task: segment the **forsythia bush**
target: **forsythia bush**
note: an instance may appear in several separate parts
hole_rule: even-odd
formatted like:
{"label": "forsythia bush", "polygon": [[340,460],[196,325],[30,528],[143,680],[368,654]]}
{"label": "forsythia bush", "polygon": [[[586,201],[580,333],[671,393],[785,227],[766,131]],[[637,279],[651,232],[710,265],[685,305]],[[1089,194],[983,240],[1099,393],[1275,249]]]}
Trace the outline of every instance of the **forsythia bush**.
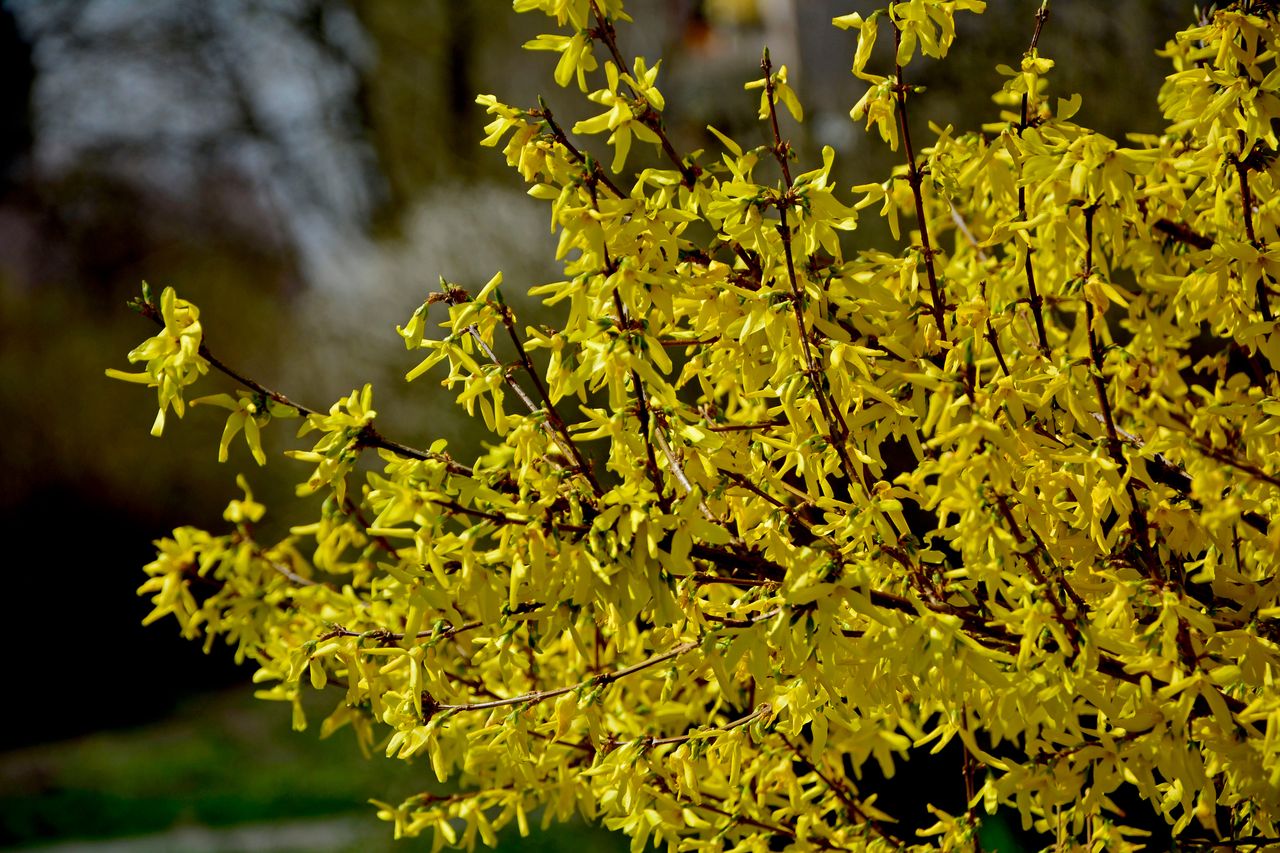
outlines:
{"label": "forsythia bush", "polygon": [[[409,379],[442,365],[459,401],[494,437],[482,456],[464,465],[439,442],[423,451],[380,433],[368,386],[317,412],[238,374],[203,346],[197,309],[168,290],[135,306],[165,328],[129,355],[145,372],[118,376],[158,388],[161,408],[183,413],[185,389],[213,367],[248,389],[189,401],[230,409],[221,451],[241,432],[261,463],[260,432],[272,420],[298,416],[314,447],[289,454],[309,469],[297,493],[313,498],[314,520],[276,543],[254,538],[264,508],[247,492],[227,508],[228,533],[182,528],[162,542],[141,592],[208,648],[219,636],[256,665],[263,698],[290,701],[303,728],[302,693],[323,690],[335,704],[320,732],[349,727],[361,744],[403,759],[422,757],[458,790],[379,806],[401,836],[434,833],[435,845],[491,843],[498,828],[585,814],[645,842],[698,851],[971,849],[983,818],[1003,808],[1058,849],[1137,849],[1143,840],[1115,799],[1145,800],[1179,838],[1203,845],[1261,843],[1280,832],[1280,406],[1280,340],[1275,321],[1279,236],[1280,23],[1274,3],[1238,2],[1210,13],[1167,44],[1173,70],[1159,96],[1168,131],[1116,141],[1072,122],[1081,99],[1045,95],[1054,63],[1036,49],[1047,8],[1027,23],[1031,48],[1003,72],[992,124],[938,130],[921,146],[911,63],[948,54],[958,12],[983,12],[982,0],[900,0],[872,14],[835,18],[850,33],[857,120],[901,153],[901,166],[881,184],[835,187],[830,148],[815,169],[795,163],[787,132],[802,107],[766,52],[757,89],[763,146],[714,132],[716,150],[682,154],[664,128],[659,64],[628,56],[614,24],[629,20],[618,0],[515,0],[515,10],[544,12],[560,29],[526,46],[558,53],[555,82],[584,93],[600,112],[568,128],[544,104],[521,110],[486,94],[488,137],[549,208],[565,279],[525,287],[564,312],[562,328],[524,326],[503,297],[501,273],[476,290],[443,281],[399,332],[424,357]],[[967,803],[913,828],[894,818],[871,784],[955,740],[965,759],[918,796]],[[839,234],[857,228],[859,213],[887,217],[895,244],[846,255]],[[625,171],[633,148],[655,150],[663,167]]]}

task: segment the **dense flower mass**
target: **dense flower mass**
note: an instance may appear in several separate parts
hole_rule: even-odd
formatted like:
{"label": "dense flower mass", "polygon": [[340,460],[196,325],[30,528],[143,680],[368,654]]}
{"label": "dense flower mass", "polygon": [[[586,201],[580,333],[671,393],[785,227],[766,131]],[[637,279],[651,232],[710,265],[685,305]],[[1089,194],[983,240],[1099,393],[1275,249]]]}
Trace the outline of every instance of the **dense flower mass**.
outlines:
{"label": "dense flower mass", "polygon": [[[1159,96],[1168,131],[1118,142],[1072,122],[1081,99],[1045,96],[1054,63],[1037,50],[1043,7],[1026,55],[1005,66],[998,122],[939,130],[924,148],[912,139],[910,62],[948,54],[958,11],[983,12],[979,0],[899,0],[874,13],[842,15],[861,97],[850,114],[902,154],[893,176],[849,191],[831,182],[832,150],[815,170],[798,169],[786,136],[801,104],[766,52],[757,89],[769,144],[751,147],[712,129],[720,150],[682,155],[665,128],[658,62],[626,58],[614,23],[629,20],[616,0],[516,0],[562,27],[527,46],[559,53],[554,78],[605,110],[567,129],[544,104],[521,110],[486,94],[487,137],[550,209],[565,275],[553,283],[519,282],[562,312],[560,328],[524,326],[503,297],[501,274],[474,292],[445,281],[400,332],[422,359],[410,379],[436,369],[493,436],[489,451],[465,465],[440,443],[421,451],[380,434],[368,387],[320,413],[248,380],[244,396],[206,398],[232,411],[222,449],[241,430],[259,455],[258,430],[275,417],[300,415],[319,441],[294,455],[312,467],[298,491],[324,498],[318,517],[275,544],[254,539],[263,508],[248,495],[228,509],[229,533],[183,529],[161,544],[142,591],[189,636],[223,637],[256,666],[264,697],[292,702],[301,728],[303,691],[324,691],[335,702],[322,733],[348,726],[363,745],[403,759],[422,756],[457,789],[380,807],[399,835],[434,833],[436,845],[492,843],[499,828],[584,814],[645,842],[698,851],[972,849],[985,817],[1002,810],[1062,849],[1138,849],[1143,838],[1114,801],[1143,801],[1183,839],[1206,843],[1280,835],[1280,524],[1280,343],[1273,304],[1280,261],[1277,150],[1280,26],[1272,3],[1238,2],[1210,13],[1167,44],[1173,71]],[[167,291],[138,305],[165,330],[131,354],[166,406],[181,413],[184,388],[209,366],[194,308]],[[963,758],[928,792],[932,825],[901,822],[871,783],[957,743]],[[888,219],[895,243],[877,250],[842,251],[842,235],[873,213]],[[622,172],[637,146],[657,151],[665,166]]]}

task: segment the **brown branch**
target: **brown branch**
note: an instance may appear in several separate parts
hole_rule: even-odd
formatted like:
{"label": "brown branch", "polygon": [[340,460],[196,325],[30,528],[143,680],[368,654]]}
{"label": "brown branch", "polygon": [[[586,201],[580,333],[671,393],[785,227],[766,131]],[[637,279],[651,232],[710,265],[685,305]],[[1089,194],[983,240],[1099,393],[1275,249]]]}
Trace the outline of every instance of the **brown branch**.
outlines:
{"label": "brown branch", "polygon": [[[502,526],[524,526],[535,522],[535,519],[511,515],[499,512],[483,510],[464,505],[454,499],[428,499],[434,504],[453,513],[461,514],[486,520]],[[555,521],[550,524],[555,530],[577,533],[586,533],[590,528],[586,525],[575,524]]]}
{"label": "brown branch", "polygon": [[[895,53],[895,81],[893,89],[896,96],[897,113],[907,161],[907,178],[913,194],[917,222],[921,237],[922,250],[932,302],[931,310],[943,341],[949,341],[946,325],[946,297],[937,276],[933,261],[934,251],[931,244],[922,192],[923,177],[917,161],[910,133],[907,99],[908,86],[904,82],[903,69],[897,61]],[[894,34],[895,52],[901,41],[901,31],[892,19],[893,2],[890,6],[890,22]]]}
{"label": "brown branch", "polygon": [[[633,369],[630,374],[637,396],[637,416],[646,448],[646,475],[654,489],[660,509],[665,513],[670,513],[670,501],[665,493],[649,427],[649,405],[644,386],[637,371]],[[541,115],[551,128],[555,137],[573,157],[586,167],[588,163],[587,159],[572,143],[562,129],[555,123],[550,111],[540,99]],[[612,295],[617,316],[617,326],[630,349],[628,317],[618,289],[614,288]],[[595,162],[591,161],[593,174],[619,198],[626,198],[621,190],[613,184]],[[599,202],[594,180],[588,184],[593,207],[599,211]],[[606,266],[612,266],[606,246],[605,253]],[[570,445],[576,450],[576,444],[569,438]],[[594,488],[599,489],[598,483],[592,478]],[[547,396],[548,409],[554,411]],[[600,17],[599,9],[595,8],[596,16]]]}
{"label": "brown branch", "polygon": [[560,445],[571,453],[578,471],[588,482],[597,497],[602,497],[604,492],[582,453],[580,448],[570,435],[566,424],[559,414],[551,400],[548,390],[534,366],[530,357],[515,327],[513,314],[507,305],[501,303],[499,310],[503,324],[518,354],[522,366],[535,388],[543,403],[546,417],[552,428],[560,437]]}
{"label": "brown branch", "polygon": [[[875,588],[862,590],[873,606],[917,617],[922,610],[954,616],[960,619],[964,633],[978,643],[996,651],[1016,651],[1021,639],[1005,626],[990,621],[971,609],[956,608],[939,599],[926,596],[916,600]],[[746,569],[752,577],[695,575],[694,579],[701,583],[720,583],[743,587],[760,586],[785,579],[786,567],[760,555],[744,555],[696,544],[690,554],[700,559],[705,559],[725,570]],[[1160,687],[1168,683],[1150,673],[1129,672],[1119,658],[1105,652],[1098,652],[1097,672],[1132,685],[1141,685],[1144,674]],[[1246,708],[1246,702],[1223,692],[1222,698],[1231,711],[1238,714]],[[908,559],[902,552],[881,546],[883,551],[901,561]]]}
{"label": "brown branch", "polygon": [[[1045,358],[1050,357],[1050,352],[1043,315],[1043,301],[1036,284],[1032,259],[1033,253],[1029,237],[1024,258],[1024,270],[1028,285],[1029,301],[1035,323],[1040,351]],[[1044,0],[1035,16],[1035,27],[1030,45],[1025,55],[1030,56],[1037,48],[1044,24],[1049,14],[1048,1]],[[1020,138],[1029,126],[1029,100],[1030,92],[1024,92],[1021,99],[1021,107],[1018,134]],[[1018,195],[1019,220],[1024,222],[1028,220],[1026,201],[1026,188],[1019,183]]]}
{"label": "brown branch", "polygon": [[[447,454],[420,450],[385,437],[375,429],[370,423],[361,431],[360,446],[384,449],[403,457],[425,461],[442,461],[449,472],[471,477],[474,473],[471,468],[455,461]],[[282,393],[269,388],[237,371],[215,356],[202,339],[198,354],[218,371],[265,398],[294,409],[304,416],[321,416],[325,413],[294,401]],[[142,315],[164,327],[164,320],[159,307],[148,301],[136,300],[134,304]]]}
{"label": "brown branch", "polygon": [[1229,839],[1194,839],[1178,838],[1177,843],[1179,849],[1196,850],[1212,850],[1224,847],[1242,847],[1246,846],[1261,847],[1272,845],[1276,843],[1276,838],[1272,836],[1263,836],[1262,835]]}
{"label": "brown branch", "polygon": [[568,151],[572,159],[587,170],[588,183],[601,183],[617,198],[622,199],[628,196],[615,184],[597,160],[586,155],[575,146],[563,129],[554,119],[552,112],[543,98],[539,96],[539,110],[531,111],[530,115],[545,121],[552,133],[552,137]]}
{"label": "brown branch", "polygon": [[398,556],[398,549],[383,536],[369,533],[370,524],[361,509],[351,498],[349,494],[344,497],[343,507],[345,511],[359,523],[368,537],[383,550],[393,556]]}
{"label": "brown branch", "polygon": [[793,183],[789,163],[790,143],[782,139],[777,113],[775,99],[775,85],[772,73],[772,66],[769,52],[766,46],[762,55],[761,67],[764,73],[768,110],[774,142],[771,152],[778,162],[785,181],[786,189],[791,190]]}
{"label": "brown branch", "polygon": [[[1186,471],[1163,454],[1157,454],[1147,458],[1147,472],[1152,480],[1168,487],[1190,502],[1197,511],[1201,509],[1201,503],[1192,497],[1192,479]],[[1242,521],[1265,535],[1269,528],[1268,520],[1256,512],[1246,511],[1240,516]],[[1117,433],[1124,442],[1140,450],[1146,443],[1141,437],[1117,427]],[[1190,422],[1176,415],[1170,416],[1190,431]],[[1101,413],[1093,413],[1095,418],[1100,423],[1105,423]],[[1150,488],[1150,484],[1139,482],[1145,488]],[[1049,436],[1059,441],[1056,436]]]}
{"label": "brown branch", "polygon": [[[650,411],[645,387],[637,370],[633,368],[630,372],[631,381],[637,397],[636,414],[646,451],[646,475],[655,491],[659,506],[665,515],[670,513],[671,505],[666,493],[657,461],[650,424]],[[616,315],[617,327],[628,349],[631,350],[629,318],[618,289],[614,287],[612,294]]]}
{"label": "brown branch", "polygon": [[719,335],[704,339],[678,340],[680,339],[661,339],[657,341],[660,346],[671,348],[693,346],[700,346],[713,344],[721,340]]}
{"label": "brown branch", "polygon": [[1153,229],[1160,231],[1174,240],[1191,246],[1197,249],[1204,250],[1210,249],[1216,244],[1212,238],[1200,234],[1184,224],[1174,222],[1166,218],[1160,218],[1152,224]]}
{"label": "brown branch", "polygon": [[[681,174],[683,182],[687,188],[692,188],[696,183],[701,171],[698,167],[686,163],[674,147],[663,124],[661,114],[656,110],[632,88],[632,96],[634,100],[643,102],[642,109],[636,112],[636,117],[659,138],[660,144],[665,154]],[[613,22],[604,14],[596,0],[590,0],[590,6],[597,26],[590,30],[590,35],[603,43],[609,51],[620,73],[630,73],[629,68],[620,51]]]}
{"label": "brown branch", "polygon": [[762,703],[750,713],[729,722],[722,726],[692,731],[683,735],[659,738],[645,737],[637,738],[631,741],[623,741],[612,744],[612,748],[619,748],[636,744],[642,744],[647,748],[681,744],[707,736],[719,734],[739,728],[771,713],[773,709],[769,703]]}
{"label": "brown branch", "polygon": [[716,424],[706,424],[705,428],[713,432],[730,432],[763,430],[784,426],[788,423],[784,420],[772,420],[764,422],[720,425]]}
{"label": "brown branch", "polygon": [[[1261,251],[1262,245],[1255,231],[1253,213],[1254,200],[1248,177],[1249,166],[1242,158],[1233,155],[1231,159],[1236,169],[1241,190],[1244,221],[1248,241],[1255,250]],[[1269,323],[1274,319],[1270,306],[1264,279],[1261,276],[1255,284],[1257,308],[1263,319]],[[1241,134],[1243,145],[1243,130]]]}
{"label": "brown branch", "polygon": [[[515,705],[535,705],[547,700],[581,689],[594,686],[606,686],[624,678],[680,656],[700,647],[704,641],[700,639],[681,643],[637,663],[597,674],[570,685],[525,693],[515,696],[486,701],[455,704],[431,703],[432,711],[451,711],[455,712],[484,710]],[[749,625],[753,625],[773,615],[772,611],[754,618]]]}
{"label": "brown branch", "polygon": [[777,615],[783,611],[780,606],[747,619],[721,616],[715,614],[703,613],[702,617],[723,627],[730,628],[746,628]]}
{"label": "brown branch", "polygon": [[[611,750],[634,745],[643,745],[647,748],[684,743],[704,736],[713,735],[733,730],[749,723],[771,712],[772,708],[768,703],[764,703],[749,714],[718,727],[712,727],[691,731],[683,735],[659,738],[653,737],[642,737],[631,740],[616,740],[613,734],[606,735],[604,749]],[[588,740],[574,742],[558,739],[551,735],[531,730],[527,733],[532,736],[549,742],[550,745],[562,746],[592,754],[603,750]]]}
{"label": "brown branch", "polygon": [[1270,485],[1280,488],[1280,478],[1275,475],[1269,474],[1257,466],[1249,462],[1237,459],[1222,449],[1214,448],[1206,442],[1198,442],[1198,446],[1203,453],[1213,459],[1248,474],[1253,477]]}
{"label": "brown branch", "polygon": [[[670,512],[670,501],[665,493],[653,444],[653,436],[657,434],[664,453],[672,469],[688,492],[693,491],[677,461],[659,434],[651,432],[649,428],[650,408],[646,391],[638,372],[633,369],[630,374],[637,396],[637,415],[646,446],[646,474],[655,490],[659,506],[664,513]],[[562,129],[555,123],[550,111],[540,98],[541,110],[538,114],[546,120],[556,139],[585,167],[590,164],[593,180],[587,184],[593,207],[599,212],[599,201],[594,180],[599,178],[619,199],[624,197],[621,191],[610,181],[595,161],[588,162],[584,155],[574,146]],[[615,287],[613,295],[618,327],[630,349],[629,329],[630,322],[619,292]],[[714,521],[714,516],[701,500],[698,507],[708,519]],[[564,437],[575,450],[575,457],[582,460],[566,430]],[[606,247],[604,252],[606,267],[613,267]],[[709,343],[718,340],[717,336],[707,341],[698,341],[692,343]],[[548,395],[540,389],[547,401],[548,408],[552,409]],[[599,488],[592,477],[593,486]],[[672,342],[672,346],[683,342]]]}
{"label": "brown branch", "polygon": [[847,424],[826,393],[823,374],[813,353],[803,310],[804,298],[795,268],[792,247],[792,235],[785,206],[779,205],[780,221],[778,231],[782,240],[795,317],[805,360],[806,372],[813,388],[828,432],[827,438],[836,450],[846,477],[852,483],[860,483],[867,489],[865,477],[859,470],[855,469],[846,447],[849,435]]}
{"label": "brown branch", "polygon": [[745,553],[730,551],[717,547],[695,542],[690,549],[691,556],[708,561],[720,569],[729,572],[731,577],[742,578],[742,573],[734,574],[735,570],[745,571],[748,578],[754,581],[782,581],[787,574],[784,566],[757,553],[751,552]]}
{"label": "brown branch", "polygon": [[514,705],[536,705],[548,699],[557,697],[585,687],[606,685],[684,654],[700,646],[701,641],[687,641],[638,663],[596,675],[571,685],[526,693],[515,696],[486,701],[455,704],[436,703],[432,705],[433,710],[457,712],[483,710]]}
{"label": "brown branch", "polygon": [[835,795],[855,822],[860,822],[868,826],[883,839],[900,846],[906,846],[909,842],[891,831],[884,823],[867,815],[862,805],[850,790],[847,782],[827,775],[815,761],[806,756],[799,746],[783,733],[776,733],[791,750],[800,765],[817,776]]}
{"label": "brown branch", "polygon": [[761,263],[758,254],[747,250],[736,242],[731,244],[733,251],[742,261],[757,283],[761,281],[763,277],[763,272]]}
{"label": "brown branch", "polygon": [[734,586],[744,588],[752,588],[762,586],[776,586],[778,582],[773,580],[712,575],[704,573],[694,573],[688,576],[697,583],[704,585],[712,585],[716,584]]}
{"label": "brown branch", "polygon": [[[1007,499],[1003,494],[996,492],[995,496],[997,505],[1016,542],[1020,546],[1017,551],[1038,585],[1048,592],[1047,597],[1054,611],[1055,619],[1067,635],[1071,648],[1071,658],[1074,659],[1080,652],[1080,630],[1078,624],[1067,615],[1065,607],[1059,597],[1058,590],[1065,591],[1077,606],[1079,616],[1084,614],[1083,602],[1070,586],[1066,579],[1059,577],[1056,584],[1052,584],[1046,576],[1032,552],[1028,552],[1024,547],[1029,541],[1014,516]],[[1047,551],[1037,537],[1035,553],[1043,557],[1049,565],[1053,565]]]}
{"label": "brown branch", "polygon": [[[339,625],[334,625],[331,629],[317,637],[317,642],[340,637],[353,637],[363,639],[370,639],[380,642],[402,642],[407,636],[402,632],[394,632],[381,628],[362,631],[353,631]],[[414,634],[410,639],[446,639],[484,626],[482,621],[471,621],[458,626],[451,626],[442,630],[424,629]]]}
{"label": "brown branch", "polygon": [[854,467],[846,446],[849,436],[848,427],[838,409],[827,396],[823,374],[814,355],[804,314],[804,295],[795,267],[792,240],[792,232],[788,217],[788,207],[795,203],[792,178],[788,162],[789,144],[782,139],[777,116],[774,81],[769,53],[766,48],[762,56],[761,67],[765,77],[766,99],[774,140],[772,151],[779,164],[785,183],[785,192],[776,204],[780,218],[777,229],[782,242],[791,294],[791,300],[805,363],[806,373],[816,396],[827,431],[827,439],[836,451],[849,484],[858,483],[867,488],[865,476]]}
{"label": "brown branch", "polygon": [[[1129,463],[1123,452],[1106,386],[1104,371],[1104,357],[1100,341],[1094,329],[1095,315],[1094,306],[1086,293],[1084,299],[1086,328],[1089,352],[1089,372],[1099,404],[1107,436],[1107,446],[1109,454],[1123,476],[1129,470]],[[1135,540],[1145,572],[1152,581],[1162,585],[1166,580],[1151,545],[1150,528],[1144,511],[1139,501],[1133,479],[1126,477],[1125,488],[1130,504],[1129,521],[1131,534]],[[1084,206],[1086,251],[1081,285],[1086,286],[1094,271],[1093,257],[1094,245],[1094,219],[1097,209],[1096,203]]]}
{"label": "brown branch", "polygon": [[1206,439],[1192,433],[1192,425],[1186,417],[1178,413],[1170,412],[1168,416],[1188,430],[1188,436],[1200,452],[1206,456],[1245,473],[1259,480],[1280,489],[1280,476],[1270,474],[1252,463],[1245,460],[1238,459],[1225,449],[1215,447]]}
{"label": "brown branch", "polygon": [[996,333],[989,318],[985,322],[985,336],[995,355],[998,365],[1005,376],[1011,375],[1009,368],[1005,361],[999,341]]}
{"label": "brown branch", "polygon": [[816,540],[821,540],[826,546],[833,559],[840,563],[844,563],[839,543],[828,534],[819,534],[806,519],[801,516],[797,509],[774,497],[739,473],[719,468],[719,473],[729,479],[732,483],[757,496],[787,515],[791,523],[799,527]]}
{"label": "brown branch", "polygon": [[[565,147],[572,159],[587,170],[587,183],[593,202],[598,202],[596,195],[596,185],[604,185],[616,198],[623,199],[628,197],[611,179],[598,160],[589,157],[575,146],[561,126],[557,124],[550,109],[544,99],[539,97],[539,110],[531,111],[530,115],[546,122],[555,141]],[[664,151],[680,167],[687,186],[691,187],[700,172],[695,165],[687,173],[681,159],[671,144],[660,121],[653,123],[646,121],[646,126],[650,126],[663,142]],[[759,258],[735,241],[728,241],[730,248],[742,262],[757,283],[762,279],[762,270]],[[653,116],[651,109],[640,117]],[[613,48],[616,57],[616,39]]]}
{"label": "brown branch", "polygon": [[[498,308],[503,324],[519,352],[522,366],[531,378],[545,403],[547,422],[538,426],[567,455],[574,458],[574,470],[586,480],[597,498],[603,496],[604,492],[551,403],[547,392],[514,328],[514,321],[508,306],[498,302]],[[467,332],[492,364],[502,370],[504,382],[520,399],[530,414],[536,414],[539,410],[538,405],[513,378],[493,348],[485,341],[475,324],[467,326]],[[471,295],[460,286],[442,283],[442,292],[433,295],[428,301],[439,300],[454,305],[471,301]]]}
{"label": "brown branch", "polygon": [[[990,306],[987,302],[986,283],[984,278],[980,283],[980,290],[983,301],[987,308],[987,317],[984,324],[985,328],[984,335],[994,354],[998,365],[1005,376],[1012,375],[1004,358],[997,334],[990,319]],[[953,206],[952,211],[962,225],[963,223]],[[982,256],[981,249],[978,256]]]}

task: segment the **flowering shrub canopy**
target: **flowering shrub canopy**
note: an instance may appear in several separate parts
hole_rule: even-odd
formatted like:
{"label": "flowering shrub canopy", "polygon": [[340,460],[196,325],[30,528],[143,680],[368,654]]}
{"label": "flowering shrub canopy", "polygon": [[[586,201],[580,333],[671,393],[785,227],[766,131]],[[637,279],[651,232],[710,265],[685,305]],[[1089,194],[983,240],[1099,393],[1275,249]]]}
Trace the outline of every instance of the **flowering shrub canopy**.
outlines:
{"label": "flowering shrub canopy", "polygon": [[[369,387],[317,412],[232,371],[203,347],[196,309],[167,290],[136,305],[165,328],[131,354],[161,402],[182,416],[184,390],[212,365],[248,388],[202,400],[231,410],[220,454],[241,432],[260,463],[259,430],[278,417],[302,417],[301,434],[317,434],[298,495],[314,495],[315,519],[276,543],[254,537],[263,509],[248,492],[229,506],[225,533],[181,529],[162,543],[141,590],[190,637],[222,638],[256,666],[263,697],[291,702],[301,729],[303,691],[324,691],[334,703],[321,734],[348,727],[363,746],[402,759],[422,757],[458,790],[379,806],[399,836],[433,832],[437,845],[492,843],[498,828],[585,814],[645,842],[698,851],[970,849],[984,817],[1002,808],[1062,846],[1134,850],[1142,841],[1112,799],[1139,796],[1185,840],[1239,840],[1280,835],[1280,526],[1273,522],[1280,499],[1280,342],[1272,306],[1280,261],[1277,147],[1280,29],[1272,3],[1239,2],[1211,13],[1167,43],[1172,72],[1159,95],[1168,131],[1114,140],[1072,122],[1081,98],[1046,96],[1054,62],[1038,51],[1042,9],[1027,54],[1001,67],[998,120],[913,141],[911,64],[947,56],[957,14],[983,12],[981,0],[900,0],[872,14],[838,16],[853,57],[853,118],[902,155],[884,183],[836,187],[831,148],[814,169],[796,163],[786,137],[802,106],[767,52],[757,81],[764,146],[714,133],[716,149],[682,154],[664,127],[661,64],[627,56],[614,24],[629,20],[618,0],[515,0],[516,11],[545,13],[559,30],[526,46],[558,53],[554,82],[585,94],[600,112],[565,128],[546,105],[520,109],[486,94],[487,138],[549,208],[563,280],[516,283],[563,312],[560,328],[524,325],[504,299],[502,274],[472,290],[444,281],[399,332],[421,359],[408,377],[439,376],[493,436],[488,450],[465,465],[442,444],[415,450],[380,433]],[[869,783],[956,741],[965,760],[935,787],[964,794],[960,810],[930,804],[933,826],[904,825]],[[894,242],[850,255],[840,237],[871,215],[887,218]],[[624,172],[639,147],[656,150],[664,165]]]}

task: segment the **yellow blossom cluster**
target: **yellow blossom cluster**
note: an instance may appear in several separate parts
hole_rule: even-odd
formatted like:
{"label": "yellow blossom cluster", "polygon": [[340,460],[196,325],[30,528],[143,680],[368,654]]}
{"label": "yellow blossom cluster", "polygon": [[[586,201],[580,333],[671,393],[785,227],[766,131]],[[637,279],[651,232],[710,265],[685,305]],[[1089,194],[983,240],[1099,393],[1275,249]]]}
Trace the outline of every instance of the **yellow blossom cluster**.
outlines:
{"label": "yellow blossom cluster", "polygon": [[[1274,3],[1238,2],[1211,12],[1167,43],[1173,70],[1159,96],[1168,130],[1116,141],[1073,122],[1080,97],[1048,98],[1054,63],[1038,51],[1044,6],[1025,56],[1009,58],[990,119],[913,141],[911,62],[948,54],[958,12],[983,12],[980,0],[899,0],[876,12],[838,16],[853,55],[852,116],[900,152],[902,164],[881,183],[837,187],[829,148],[816,169],[799,170],[786,133],[803,109],[767,52],[757,81],[765,145],[750,145],[710,128],[715,150],[681,154],[665,123],[658,62],[626,58],[615,24],[628,20],[617,0],[516,0],[516,10],[545,13],[561,29],[526,46],[558,54],[553,79],[604,110],[566,129],[544,102],[522,110],[485,95],[486,136],[549,209],[564,275],[558,282],[518,282],[562,313],[559,328],[524,326],[504,298],[501,274],[473,292],[445,280],[399,332],[420,360],[410,379],[437,371],[492,437],[488,450],[466,465],[440,442],[422,451],[384,437],[367,387],[322,413],[246,379],[247,392],[205,399],[231,411],[221,453],[241,430],[260,457],[259,431],[276,417],[299,416],[318,441],[292,456],[309,466],[298,492],[321,502],[315,519],[274,544],[254,538],[263,509],[248,493],[228,509],[228,533],[181,529],[161,544],[142,591],[190,637],[223,638],[256,666],[263,697],[292,703],[301,728],[303,692],[323,691],[334,706],[321,733],[349,728],[364,748],[427,762],[457,789],[379,806],[399,835],[432,834],[436,846],[493,843],[497,830],[582,815],[673,851],[972,849],[987,816],[1002,811],[1061,850],[1139,850],[1143,838],[1116,801],[1138,798],[1186,845],[1240,844],[1280,835],[1280,344],[1273,305],[1280,268],[1280,196],[1276,195],[1280,25]],[[165,408],[183,412],[183,390],[211,365],[194,308],[168,291],[138,303],[164,330],[130,354]],[[964,761],[937,778],[925,824],[904,822],[872,782],[957,744]],[[871,208],[890,223],[890,245],[848,253],[841,240]],[[655,151],[662,164],[626,171],[637,146]],[[876,38],[895,47],[877,71]]]}

